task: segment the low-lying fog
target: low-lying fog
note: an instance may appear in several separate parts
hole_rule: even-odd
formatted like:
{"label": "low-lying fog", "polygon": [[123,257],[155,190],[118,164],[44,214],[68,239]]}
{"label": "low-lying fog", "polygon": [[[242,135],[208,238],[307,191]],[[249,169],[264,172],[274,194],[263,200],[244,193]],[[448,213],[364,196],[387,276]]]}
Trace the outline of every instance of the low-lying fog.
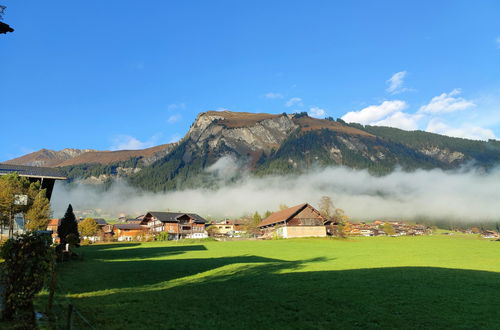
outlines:
{"label": "low-lying fog", "polygon": [[[330,195],[336,207],[344,209],[347,215],[356,220],[393,219],[413,219],[417,217],[426,217],[438,220],[451,218],[468,221],[500,221],[500,168],[485,174],[468,168],[453,172],[447,172],[440,170],[420,170],[409,173],[398,171],[384,177],[374,177],[364,170],[354,170],[338,167],[315,170],[299,176],[277,176],[258,178],[247,175],[236,183],[224,183],[217,190],[203,189],[190,189],[161,193],[142,192],[121,181],[116,181],[108,191],[103,192],[89,185],[79,185],[69,186],[62,183],[56,184],[52,202],[55,217],[61,217],[70,202],[76,210],[93,209],[101,209],[106,213],[117,216],[121,212],[132,216],[142,214],[149,210],[162,211],[177,211],[198,213],[206,217],[237,217],[257,211],[262,214],[267,210],[273,211],[278,209],[280,204],[291,206],[305,202],[309,202],[316,207],[321,196]],[[223,176],[225,168],[217,168],[217,175]]]}

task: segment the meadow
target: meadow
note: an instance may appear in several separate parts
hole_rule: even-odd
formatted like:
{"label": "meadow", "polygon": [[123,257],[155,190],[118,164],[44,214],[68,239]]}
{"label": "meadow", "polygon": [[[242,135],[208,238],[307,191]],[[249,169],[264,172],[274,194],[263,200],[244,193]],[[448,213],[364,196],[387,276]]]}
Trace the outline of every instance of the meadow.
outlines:
{"label": "meadow", "polygon": [[[471,235],[449,236],[436,235],[420,237],[383,237],[353,238],[345,240],[329,239],[304,239],[261,241],[206,242],[167,242],[98,244],[79,248],[82,260],[58,265],[58,291],[56,295],[56,306],[61,310],[59,324],[63,324],[65,303],[71,302],[86,319],[98,329],[241,328],[435,328],[498,328],[500,323],[500,243],[481,239]],[[44,292],[37,299],[37,306],[44,305],[48,294]],[[75,321],[75,328],[84,328],[84,323]]]}

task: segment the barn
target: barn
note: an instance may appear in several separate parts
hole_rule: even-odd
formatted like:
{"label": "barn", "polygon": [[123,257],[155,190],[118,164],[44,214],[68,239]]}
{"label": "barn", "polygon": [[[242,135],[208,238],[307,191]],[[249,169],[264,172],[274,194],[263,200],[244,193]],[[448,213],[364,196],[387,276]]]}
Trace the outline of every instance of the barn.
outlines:
{"label": "barn", "polygon": [[326,229],[324,224],[326,220],[320,213],[320,212],[307,203],[305,203],[273,213],[259,224],[259,228],[263,231],[264,236],[270,237],[274,235],[284,238],[313,237],[326,237]]}

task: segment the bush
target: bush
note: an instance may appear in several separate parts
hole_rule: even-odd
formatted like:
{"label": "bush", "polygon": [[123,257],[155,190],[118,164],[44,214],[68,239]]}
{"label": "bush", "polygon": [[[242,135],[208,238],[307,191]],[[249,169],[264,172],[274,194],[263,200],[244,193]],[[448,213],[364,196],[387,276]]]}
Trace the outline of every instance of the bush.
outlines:
{"label": "bush", "polygon": [[29,232],[7,240],[1,249],[1,257],[5,259],[2,277],[5,290],[5,306],[3,314],[3,320],[17,320],[27,323],[26,328],[35,324],[33,302],[34,296],[42,289],[45,280],[53,265],[54,259],[54,253],[52,248],[50,247],[52,242],[50,235],[34,232]]}
{"label": "bush", "polygon": [[88,239],[84,239],[81,241],[81,245],[84,246],[91,245],[92,243],[93,242]]}
{"label": "bush", "polygon": [[155,240],[158,241],[165,241],[169,240],[170,236],[168,232],[160,232],[159,234],[155,236]]}

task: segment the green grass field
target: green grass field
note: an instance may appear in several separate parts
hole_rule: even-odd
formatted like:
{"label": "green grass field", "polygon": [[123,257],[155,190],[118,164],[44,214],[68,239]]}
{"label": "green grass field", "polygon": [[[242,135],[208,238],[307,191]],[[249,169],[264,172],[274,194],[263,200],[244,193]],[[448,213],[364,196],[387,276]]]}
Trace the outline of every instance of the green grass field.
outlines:
{"label": "green grass field", "polygon": [[[63,306],[69,299],[81,314],[99,329],[222,328],[440,328],[488,329],[500,328],[500,243],[479,239],[475,236],[437,236],[422,237],[333,239],[300,239],[292,240],[184,243],[164,242],[96,245],[79,248],[85,259],[58,265],[60,290],[57,295],[58,306]],[[46,292],[38,297],[38,306],[45,304]]]}

